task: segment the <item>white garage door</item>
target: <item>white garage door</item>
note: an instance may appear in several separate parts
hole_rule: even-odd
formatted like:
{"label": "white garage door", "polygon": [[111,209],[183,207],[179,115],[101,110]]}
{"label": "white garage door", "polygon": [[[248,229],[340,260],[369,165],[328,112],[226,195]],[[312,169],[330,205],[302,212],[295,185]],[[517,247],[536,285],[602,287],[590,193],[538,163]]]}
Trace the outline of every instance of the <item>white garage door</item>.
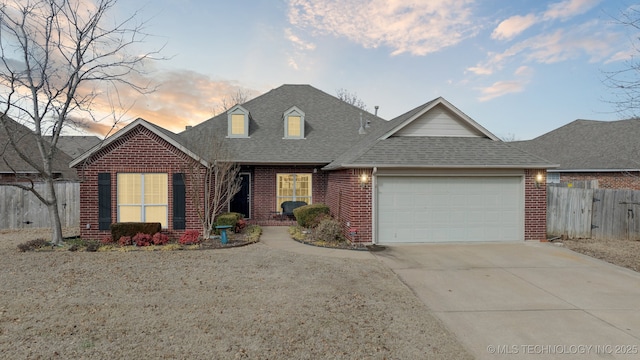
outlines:
{"label": "white garage door", "polygon": [[377,209],[377,235],[378,243],[470,242],[493,241],[515,241],[524,239],[524,198],[522,186],[522,178],[518,176],[482,177],[400,177],[378,176]]}

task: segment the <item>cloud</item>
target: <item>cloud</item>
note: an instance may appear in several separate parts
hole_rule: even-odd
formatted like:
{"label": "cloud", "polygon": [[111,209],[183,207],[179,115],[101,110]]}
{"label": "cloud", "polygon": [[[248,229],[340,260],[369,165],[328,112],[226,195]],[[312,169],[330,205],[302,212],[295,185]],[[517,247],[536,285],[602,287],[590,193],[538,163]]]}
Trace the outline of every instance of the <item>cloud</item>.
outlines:
{"label": "cloud", "polygon": [[517,43],[500,53],[489,53],[487,61],[465,69],[477,75],[489,75],[503,68],[505,64],[512,59],[535,63],[548,64],[570,60],[585,56],[592,62],[601,61],[610,58],[619,51],[621,34],[609,31],[605,27],[600,21],[595,20],[567,29],[558,29],[553,32],[536,35]]}
{"label": "cloud", "polygon": [[512,93],[516,93],[524,91],[525,87],[530,81],[533,75],[533,69],[526,66],[520,66],[514,73],[517,79],[506,81],[499,81],[492,84],[491,86],[481,89],[481,95],[478,100],[483,102]]}
{"label": "cloud", "polygon": [[517,15],[509,18],[501,22],[494,30],[491,35],[491,39],[504,40],[508,40],[518,35],[533,25],[538,21],[538,17],[534,14],[527,14],[529,15],[521,16]]}
{"label": "cloud", "polygon": [[473,22],[471,5],[473,0],[426,1],[420,0],[303,0],[289,0],[289,22],[300,28],[308,28],[316,34],[327,34],[338,37],[343,37],[366,48],[377,48],[383,46],[390,48],[392,56],[407,53],[415,55],[426,55],[456,44],[465,39],[474,36],[478,30],[478,26]]}
{"label": "cloud", "polygon": [[491,39],[502,40],[509,40],[515,37],[537,23],[546,21],[550,21],[558,19],[563,20],[579,15],[588,11],[597,5],[602,0],[565,0],[556,3],[550,4],[545,12],[538,15],[532,13],[525,15],[516,15],[503,20],[494,30],[491,35]]}
{"label": "cloud", "polygon": [[314,50],[316,47],[316,45],[310,42],[307,42],[301,39],[297,36],[293,34],[292,30],[290,28],[286,28],[285,31],[285,37],[291,42],[298,48],[302,50]]}
{"label": "cloud", "polygon": [[560,19],[563,20],[586,12],[596,6],[602,0],[565,0],[563,1],[549,5],[547,10],[544,12],[543,17],[546,20]]}
{"label": "cloud", "polygon": [[[228,103],[233,95],[240,91],[252,98],[258,95],[258,91],[243,86],[237,82],[214,79],[206,75],[188,70],[178,70],[168,71],[164,70],[156,74],[146,74],[143,80],[153,79],[157,87],[156,91],[148,94],[141,94],[128,87],[121,87],[117,89],[117,94],[113,91],[107,92],[103,89],[99,96],[95,99],[92,108],[96,117],[96,121],[76,113],[76,121],[79,127],[91,132],[103,135],[110,129],[116,119],[126,118],[117,128],[120,128],[129,121],[138,118],[142,118],[146,120],[175,132],[180,132],[188,125],[195,125],[223,111],[222,107],[224,100]],[[85,93],[91,89],[84,89]]]}

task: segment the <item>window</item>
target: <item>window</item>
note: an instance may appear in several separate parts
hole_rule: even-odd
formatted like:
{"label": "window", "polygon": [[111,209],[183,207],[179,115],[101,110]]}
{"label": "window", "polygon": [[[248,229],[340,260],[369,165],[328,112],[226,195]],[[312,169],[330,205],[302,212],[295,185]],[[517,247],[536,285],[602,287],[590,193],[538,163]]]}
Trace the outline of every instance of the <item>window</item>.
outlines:
{"label": "window", "polygon": [[303,201],[308,204],[312,204],[312,174],[277,174],[277,192],[276,211],[280,211],[282,210],[281,206],[284,201]]}
{"label": "window", "polygon": [[143,174],[135,173],[119,173],[117,176],[117,190],[118,222],[160,222],[163,228],[167,228],[168,206],[168,175],[164,173],[147,173]]}
{"label": "window", "polygon": [[249,137],[249,112],[240,105],[236,105],[227,112],[228,120],[228,137],[242,138],[243,137]]}
{"label": "window", "polygon": [[548,183],[560,183],[560,173],[554,172],[547,172],[547,176],[546,181]]}
{"label": "window", "polygon": [[299,116],[289,115],[288,118],[288,130],[287,137],[300,137],[301,135],[301,129],[300,125],[301,117]]}
{"label": "window", "polygon": [[244,118],[245,116],[242,114],[232,114],[231,117],[232,118],[231,123],[231,135],[245,135]]}
{"label": "window", "polygon": [[305,114],[298,108],[294,106],[288,110],[283,114],[285,131],[284,138],[291,139],[304,139],[304,118]]}

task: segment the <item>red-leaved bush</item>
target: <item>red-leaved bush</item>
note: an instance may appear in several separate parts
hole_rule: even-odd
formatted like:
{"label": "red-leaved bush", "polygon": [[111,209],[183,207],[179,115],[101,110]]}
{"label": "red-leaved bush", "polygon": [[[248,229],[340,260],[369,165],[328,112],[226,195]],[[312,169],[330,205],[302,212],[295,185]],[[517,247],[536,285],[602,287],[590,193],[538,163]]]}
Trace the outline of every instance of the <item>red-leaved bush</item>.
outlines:
{"label": "red-leaved bush", "polygon": [[100,242],[105,245],[113,244],[115,242],[113,238],[110,236],[106,236],[102,238]]}
{"label": "red-leaved bush", "polygon": [[199,231],[195,230],[186,230],[184,234],[180,237],[179,242],[180,244],[185,245],[197,244],[200,243],[200,236]]}
{"label": "red-leaved bush", "polygon": [[118,240],[118,244],[121,246],[126,246],[131,245],[133,244],[132,239],[130,236],[123,236]]}
{"label": "red-leaved bush", "polygon": [[169,237],[165,234],[159,233],[155,233],[153,236],[152,241],[154,245],[164,245],[168,243],[169,241]]}
{"label": "red-leaved bush", "polygon": [[149,234],[141,233],[137,233],[132,239],[134,243],[138,246],[148,246],[152,244],[152,236]]}

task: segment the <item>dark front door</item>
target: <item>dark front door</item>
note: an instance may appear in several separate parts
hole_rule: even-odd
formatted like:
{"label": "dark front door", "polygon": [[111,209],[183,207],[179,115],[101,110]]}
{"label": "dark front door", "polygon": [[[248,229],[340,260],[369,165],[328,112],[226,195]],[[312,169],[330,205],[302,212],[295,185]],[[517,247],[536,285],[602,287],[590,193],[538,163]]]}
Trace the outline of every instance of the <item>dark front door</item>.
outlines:
{"label": "dark front door", "polygon": [[240,190],[234,197],[230,203],[230,212],[237,212],[243,214],[246,218],[250,218],[250,174],[246,173],[240,173],[241,182],[241,186]]}

